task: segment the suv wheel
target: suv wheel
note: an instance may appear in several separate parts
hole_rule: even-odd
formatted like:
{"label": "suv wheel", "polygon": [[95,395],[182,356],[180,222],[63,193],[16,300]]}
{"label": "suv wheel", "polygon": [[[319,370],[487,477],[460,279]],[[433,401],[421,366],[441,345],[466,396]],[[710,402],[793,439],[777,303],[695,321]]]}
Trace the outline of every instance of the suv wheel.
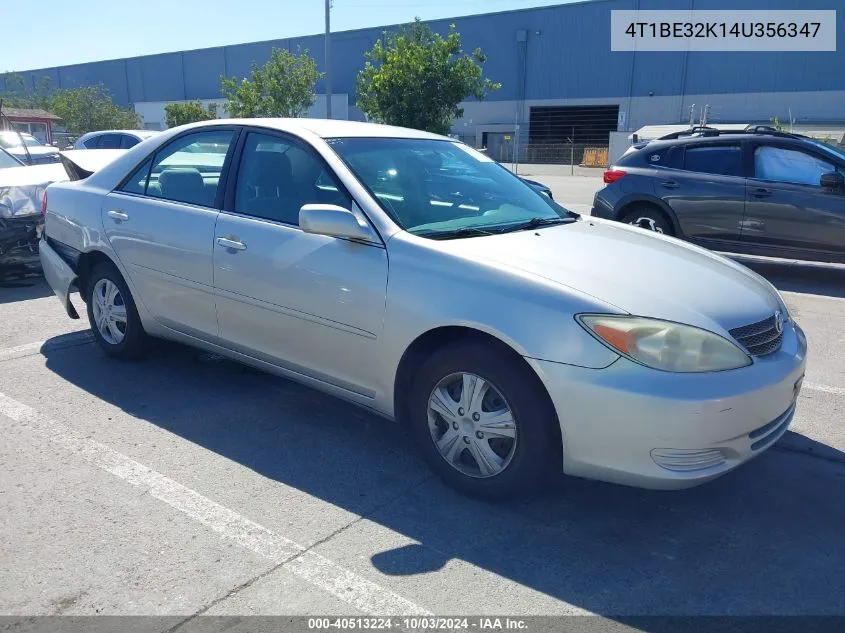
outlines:
{"label": "suv wheel", "polygon": [[621,221],[625,223],[658,233],[673,236],[674,231],[671,223],[662,212],[652,207],[644,206],[635,206],[622,217]]}

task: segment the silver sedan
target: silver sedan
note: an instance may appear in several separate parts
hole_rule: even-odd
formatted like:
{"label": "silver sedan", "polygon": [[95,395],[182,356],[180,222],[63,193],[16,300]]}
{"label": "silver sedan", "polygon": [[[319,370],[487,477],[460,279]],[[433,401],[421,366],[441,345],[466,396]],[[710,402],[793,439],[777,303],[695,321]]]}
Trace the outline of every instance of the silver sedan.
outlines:
{"label": "silver sedan", "polygon": [[45,236],[40,249],[45,275],[71,317],[79,318],[68,294],[78,287],[97,342],[111,357],[134,358],[144,353],[149,337],[163,337],[198,347],[307,384],[404,424],[434,470],[448,483],[467,493],[492,499],[526,493],[557,472],[646,487],[682,488],[708,481],[756,456],[779,439],[792,419],[805,367],[806,339],[774,287],[748,269],[700,248],[635,228],[572,214],[482,154],[455,140],[412,130],[340,121],[255,119],[206,122],[176,128],[145,141],[81,180],[51,185],[47,191]]}

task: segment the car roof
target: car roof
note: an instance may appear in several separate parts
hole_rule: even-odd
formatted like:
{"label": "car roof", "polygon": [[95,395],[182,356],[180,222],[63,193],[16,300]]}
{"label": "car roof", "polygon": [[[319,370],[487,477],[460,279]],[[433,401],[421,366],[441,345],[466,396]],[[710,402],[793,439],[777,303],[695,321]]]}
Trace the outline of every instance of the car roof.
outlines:
{"label": "car roof", "polygon": [[110,134],[128,134],[146,138],[159,133],[158,131],[148,130],[98,130],[89,132],[83,135],[85,137],[92,137],[97,135]]}
{"label": "car roof", "polygon": [[455,140],[447,137],[419,130],[393,126],[364,122],[328,119],[294,118],[253,118],[249,119],[219,119],[190,124],[190,126],[201,127],[219,125],[247,125],[272,129],[289,132],[297,132],[306,131],[322,138],[353,137],[370,137],[445,140]]}

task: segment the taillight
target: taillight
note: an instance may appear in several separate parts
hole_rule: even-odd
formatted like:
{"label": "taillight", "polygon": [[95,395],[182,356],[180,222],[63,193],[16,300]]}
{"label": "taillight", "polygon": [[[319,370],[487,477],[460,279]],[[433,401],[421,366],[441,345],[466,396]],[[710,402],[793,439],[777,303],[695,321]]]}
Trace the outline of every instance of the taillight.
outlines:
{"label": "taillight", "polygon": [[606,170],[603,175],[603,180],[605,184],[610,184],[616,181],[625,176],[627,172],[620,170]]}
{"label": "taillight", "polygon": [[47,191],[45,188],[45,190],[42,197],[41,210],[42,217],[46,217],[47,209]]}

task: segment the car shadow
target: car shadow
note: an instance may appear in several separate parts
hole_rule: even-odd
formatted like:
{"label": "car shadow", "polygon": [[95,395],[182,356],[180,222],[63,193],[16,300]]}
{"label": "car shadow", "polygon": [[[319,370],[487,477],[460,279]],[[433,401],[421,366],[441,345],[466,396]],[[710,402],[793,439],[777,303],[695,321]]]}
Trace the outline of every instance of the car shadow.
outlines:
{"label": "car shadow", "polygon": [[[797,444],[789,438],[740,469],[702,487],[680,492],[644,491],[561,476],[536,498],[496,505],[467,499],[438,483],[418,457],[402,425],[385,420],[313,390],[179,345],[163,344],[145,361],[125,364],[107,358],[92,344],[69,350],[47,344],[42,350],[49,370],[91,395],[265,476],[395,531],[416,543],[377,553],[370,562],[382,573],[395,576],[421,575],[437,570],[456,558],[584,610],[621,620],[634,615],[845,614],[842,571],[845,567],[845,453],[807,438]],[[521,608],[503,595],[498,602],[507,613]]]}
{"label": "car shadow", "polygon": [[22,301],[50,296],[54,293],[42,276],[31,274],[24,275],[0,269],[0,304]]}
{"label": "car shadow", "polygon": [[750,268],[770,281],[778,290],[806,294],[812,294],[833,297],[845,297],[845,264],[828,264],[759,258],[752,258],[731,255],[738,262]]}

